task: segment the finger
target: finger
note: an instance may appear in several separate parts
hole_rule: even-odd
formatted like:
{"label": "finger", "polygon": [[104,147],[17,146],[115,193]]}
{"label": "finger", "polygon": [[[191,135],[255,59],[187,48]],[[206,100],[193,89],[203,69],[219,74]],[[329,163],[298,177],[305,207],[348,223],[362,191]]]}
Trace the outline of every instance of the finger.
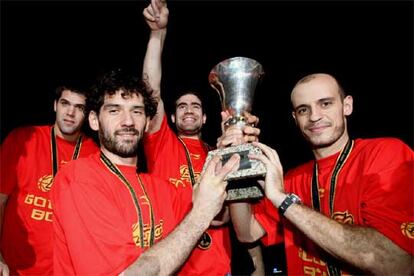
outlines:
{"label": "finger", "polygon": [[222,180],[230,173],[237,170],[239,166],[240,162],[240,156],[237,154],[233,154],[231,157],[221,169],[218,173],[217,176],[221,178]]}
{"label": "finger", "polygon": [[253,142],[252,144],[257,147],[261,149],[265,156],[266,155],[272,162],[276,162],[276,161],[280,162],[279,159],[279,157],[276,151],[268,146],[262,143],[258,142]]}
{"label": "finger", "polygon": [[246,135],[250,135],[259,136],[261,132],[262,131],[258,128],[247,125],[246,125],[243,130],[243,133]]}
{"label": "finger", "polygon": [[159,19],[160,15],[160,10],[158,6],[158,0],[151,0],[151,6],[153,14],[156,19]]}
{"label": "finger", "polygon": [[215,169],[218,163],[221,163],[221,156],[217,154],[218,155],[213,156],[208,163],[205,170],[204,175],[206,174],[215,176]]}
{"label": "finger", "polygon": [[143,14],[146,20],[150,21],[151,22],[155,22],[155,18],[149,11],[147,7],[145,10],[144,8]]}

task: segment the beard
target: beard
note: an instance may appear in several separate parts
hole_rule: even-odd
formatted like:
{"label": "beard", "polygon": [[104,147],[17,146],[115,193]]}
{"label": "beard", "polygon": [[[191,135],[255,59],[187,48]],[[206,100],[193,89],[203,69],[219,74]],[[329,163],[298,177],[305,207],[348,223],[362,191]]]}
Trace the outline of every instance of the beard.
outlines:
{"label": "beard", "polygon": [[[101,127],[99,130],[99,139],[101,144],[109,151],[123,158],[135,157],[137,154],[138,144],[141,139],[142,135],[137,129],[133,128],[126,128],[119,130],[115,131],[113,135],[104,130]],[[135,138],[130,140],[125,140],[123,141],[117,137],[119,135],[126,132],[134,135]]]}

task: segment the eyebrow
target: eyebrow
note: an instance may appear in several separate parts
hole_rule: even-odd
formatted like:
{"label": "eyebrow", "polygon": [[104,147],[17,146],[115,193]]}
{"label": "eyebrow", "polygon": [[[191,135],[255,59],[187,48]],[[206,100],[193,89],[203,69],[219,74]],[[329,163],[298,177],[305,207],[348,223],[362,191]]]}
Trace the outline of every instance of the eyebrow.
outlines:
{"label": "eyebrow", "polygon": [[[191,102],[190,105],[196,105],[201,107],[201,104],[197,102]],[[177,106],[188,105],[188,103],[184,102],[180,102],[182,103],[178,103]]]}
{"label": "eyebrow", "polygon": [[[113,108],[119,108],[122,106],[119,104],[104,104],[103,107],[104,109]],[[132,106],[132,109],[145,109],[145,106],[143,105],[136,105]]]}
{"label": "eyebrow", "polygon": [[68,103],[77,107],[82,106],[80,107],[85,107],[86,105],[87,104],[75,103],[74,103],[64,98],[60,98],[59,102],[61,102]]}
{"label": "eyebrow", "polygon": [[[324,98],[319,99],[318,98],[317,103],[320,103],[326,101],[334,101],[335,99],[335,97],[326,97]],[[296,107],[294,107],[294,109],[295,111],[300,108],[304,107],[308,107],[311,105],[306,104],[302,104]]]}

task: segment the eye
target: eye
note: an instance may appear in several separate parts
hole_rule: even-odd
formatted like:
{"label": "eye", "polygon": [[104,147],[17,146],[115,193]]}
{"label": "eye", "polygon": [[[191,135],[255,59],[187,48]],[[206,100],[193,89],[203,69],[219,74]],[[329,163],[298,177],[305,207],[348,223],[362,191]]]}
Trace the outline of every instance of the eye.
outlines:
{"label": "eye", "polygon": [[321,104],[322,107],[326,108],[330,106],[331,104],[332,106],[332,101],[328,100],[327,101],[323,101]]}
{"label": "eye", "polygon": [[135,109],[133,112],[134,114],[139,115],[145,115],[145,111],[142,109]]}
{"label": "eye", "polygon": [[114,108],[113,109],[109,109],[108,112],[109,114],[114,115],[119,113],[119,110]]}
{"label": "eye", "polygon": [[81,112],[85,112],[85,106],[81,105],[77,105],[76,108]]}
{"label": "eye", "polygon": [[63,101],[60,102],[62,106],[66,106],[65,107],[69,105],[70,104],[66,101],[61,100]]}
{"label": "eye", "polygon": [[306,107],[301,107],[297,109],[296,112],[298,115],[305,115],[309,113],[309,109]]}

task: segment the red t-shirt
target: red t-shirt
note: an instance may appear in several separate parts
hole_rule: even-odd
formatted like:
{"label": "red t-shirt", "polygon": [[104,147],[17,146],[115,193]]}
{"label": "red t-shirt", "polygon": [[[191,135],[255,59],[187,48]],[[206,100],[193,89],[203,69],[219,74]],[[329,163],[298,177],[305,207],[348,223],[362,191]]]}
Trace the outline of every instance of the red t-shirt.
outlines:
{"label": "red t-shirt", "polygon": [[[182,207],[179,215],[182,219],[192,207],[192,185],[184,147],[177,137],[175,133],[169,128],[166,117],[164,117],[160,130],[150,135],[145,136],[144,147],[149,171],[164,178],[169,180],[169,185],[175,187],[181,199]],[[231,271],[230,262],[231,249],[228,225],[221,227],[211,227],[207,230],[208,234],[211,238],[211,243],[200,243],[195,248],[179,273],[181,275],[224,275]],[[207,148],[201,140],[195,139],[183,138],[183,140],[189,150],[196,180],[199,178],[208,152]]]}
{"label": "red t-shirt", "polygon": [[[365,226],[374,228],[410,254],[414,254],[414,238],[412,230],[414,226],[413,196],[414,192],[414,153],[410,148],[397,139],[389,138],[380,138],[376,139],[357,139],[352,151],[339,174],[335,190],[333,218],[342,223]],[[282,220],[284,227],[282,231],[278,212],[270,202],[265,200],[260,205],[254,207],[255,216],[267,232],[262,241],[268,245],[279,241],[283,232],[284,234],[288,271],[290,275],[308,274],[317,275],[327,274],[326,265],[320,258],[320,248],[307,238],[294,226],[285,219]],[[297,194],[308,208],[312,206],[311,191],[311,181],[313,169],[313,160],[289,172],[285,178],[285,191]],[[321,207],[321,213],[329,215],[330,176],[340,153],[318,160],[318,175]],[[343,264],[343,273],[359,274],[362,272]]]}
{"label": "red t-shirt", "polygon": [[[54,257],[54,274],[59,275],[116,275],[122,272],[136,260],[149,246],[149,240],[152,224],[154,228],[154,243],[165,237],[175,227],[177,220],[174,214],[174,195],[175,191],[166,189],[161,182],[166,181],[146,174],[137,174],[135,166],[117,166],[133,188],[141,208],[144,233],[144,248],[140,247],[138,236],[139,232],[139,216],[129,189],[116,175],[109,170],[101,160],[99,153],[86,158],[81,158],[72,162],[59,171],[56,177],[56,184],[52,190],[52,203],[54,207],[54,225],[55,234]],[[150,206],[152,207],[154,218],[152,223],[150,217]],[[139,179],[145,188],[146,196],[140,184]]]}
{"label": "red t-shirt", "polygon": [[[52,238],[53,232],[52,223],[52,208],[49,197],[49,191],[53,183],[51,148],[51,126],[32,126],[14,129],[7,137],[1,147],[1,176],[0,193],[8,195],[3,223],[3,231],[1,239],[1,252],[12,273],[47,275],[52,273]],[[59,169],[72,159],[76,142],[69,142],[56,136],[58,163]],[[81,146],[79,156],[86,156],[99,150],[91,138],[84,137]]]}

